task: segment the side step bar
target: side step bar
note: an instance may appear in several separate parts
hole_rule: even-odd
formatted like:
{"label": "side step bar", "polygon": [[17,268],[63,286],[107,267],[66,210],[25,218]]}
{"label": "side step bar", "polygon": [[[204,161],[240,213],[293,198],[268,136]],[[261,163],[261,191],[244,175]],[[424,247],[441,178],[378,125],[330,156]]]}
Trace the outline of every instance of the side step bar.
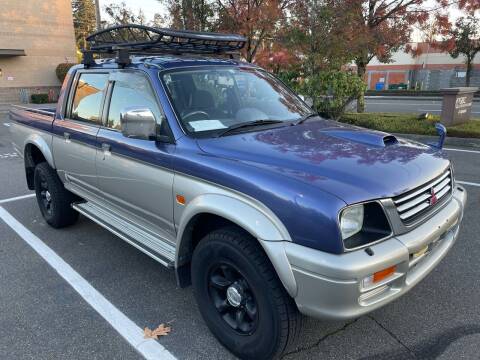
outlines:
{"label": "side step bar", "polygon": [[119,237],[159,262],[169,268],[173,268],[175,260],[175,247],[163,241],[161,237],[157,237],[145,231],[131,222],[119,217],[101,206],[89,202],[73,203],[72,207],[77,211]]}

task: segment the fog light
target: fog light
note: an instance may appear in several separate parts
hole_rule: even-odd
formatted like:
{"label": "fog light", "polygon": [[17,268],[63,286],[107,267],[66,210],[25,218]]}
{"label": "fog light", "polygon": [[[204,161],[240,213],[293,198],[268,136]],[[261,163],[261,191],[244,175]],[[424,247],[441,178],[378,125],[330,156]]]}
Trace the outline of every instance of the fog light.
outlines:
{"label": "fog light", "polygon": [[363,287],[366,288],[370,287],[375,284],[379,283],[386,279],[395,274],[396,270],[396,266],[391,266],[391,267],[381,270],[363,279]]}

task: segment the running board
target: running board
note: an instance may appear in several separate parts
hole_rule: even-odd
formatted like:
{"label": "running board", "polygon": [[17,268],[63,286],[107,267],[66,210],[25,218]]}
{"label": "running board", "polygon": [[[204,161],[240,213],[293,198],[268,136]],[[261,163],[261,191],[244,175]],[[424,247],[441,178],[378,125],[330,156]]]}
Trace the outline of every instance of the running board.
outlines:
{"label": "running board", "polygon": [[132,223],[124,219],[117,216],[101,206],[88,202],[72,203],[73,208],[80,213],[98,224],[159,262],[163,265],[169,268],[173,268],[175,260],[175,247],[165,242],[159,237],[154,236]]}

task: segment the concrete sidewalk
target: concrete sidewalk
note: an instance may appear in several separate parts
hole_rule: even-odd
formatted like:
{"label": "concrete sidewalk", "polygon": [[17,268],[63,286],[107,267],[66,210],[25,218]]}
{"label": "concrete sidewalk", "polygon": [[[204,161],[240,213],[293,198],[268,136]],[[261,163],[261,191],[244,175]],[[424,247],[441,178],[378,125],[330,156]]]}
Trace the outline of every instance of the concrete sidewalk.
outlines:
{"label": "concrete sidewalk", "polygon": [[[393,95],[368,95],[370,96],[365,96],[365,99],[371,99],[392,100],[405,100],[426,101],[441,101],[444,99],[440,96],[413,96]],[[480,102],[480,97],[476,97],[472,100],[475,102]]]}
{"label": "concrete sidewalk", "polygon": [[[452,147],[465,148],[469,148],[473,150],[480,150],[480,139],[474,138],[468,138],[448,137],[448,133],[444,143],[445,147],[451,146]],[[393,135],[400,137],[408,139],[417,141],[425,144],[432,143],[437,143],[440,137],[436,136],[431,136],[412,134],[400,134],[396,133]]]}

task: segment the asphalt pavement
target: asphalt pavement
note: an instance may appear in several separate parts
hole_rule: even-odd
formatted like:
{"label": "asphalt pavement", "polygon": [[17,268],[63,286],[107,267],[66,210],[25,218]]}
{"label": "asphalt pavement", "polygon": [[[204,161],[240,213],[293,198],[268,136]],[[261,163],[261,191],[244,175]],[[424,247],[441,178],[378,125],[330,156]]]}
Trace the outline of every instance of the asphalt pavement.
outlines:
{"label": "asphalt pavement", "polygon": [[[165,350],[165,358],[190,359],[229,359],[233,358],[208,331],[197,308],[190,288],[180,289],[176,287],[174,274],[150,258],[84,217],[71,227],[60,230],[51,229],[43,220],[33,196],[6,201],[15,197],[32,194],[26,187],[22,160],[14,154],[4,119],[0,119],[0,205],[18,224],[13,227],[0,219],[0,359],[141,359],[145,357],[125,335],[125,329],[110,321],[109,309],[94,307],[99,296],[139,329],[156,327],[161,323],[168,323],[172,329],[170,334],[153,342]],[[480,151],[459,151],[452,149],[447,152],[453,161],[457,180],[470,183],[466,187],[469,197],[460,236],[454,248],[433,272],[410,292],[391,304],[371,314],[349,322],[330,322],[306,319],[298,348],[284,358],[293,359],[478,359],[480,339],[480,277],[478,237],[480,226]],[[48,262],[30,246],[32,237],[56,254],[57,260]],[[97,295],[92,299],[78,291],[78,282],[89,285]],[[66,267],[79,276],[73,281],[63,273]]]}
{"label": "asphalt pavement", "polygon": [[[424,98],[402,97],[401,96],[394,97],[370,96],[366,98],[366,112],[383,112],[406,113],[430,113],[438,116],[441,113],[442,103],[441,99]],[[474,101],[472,105],[472,118],[480,118],[480,101]]]}

